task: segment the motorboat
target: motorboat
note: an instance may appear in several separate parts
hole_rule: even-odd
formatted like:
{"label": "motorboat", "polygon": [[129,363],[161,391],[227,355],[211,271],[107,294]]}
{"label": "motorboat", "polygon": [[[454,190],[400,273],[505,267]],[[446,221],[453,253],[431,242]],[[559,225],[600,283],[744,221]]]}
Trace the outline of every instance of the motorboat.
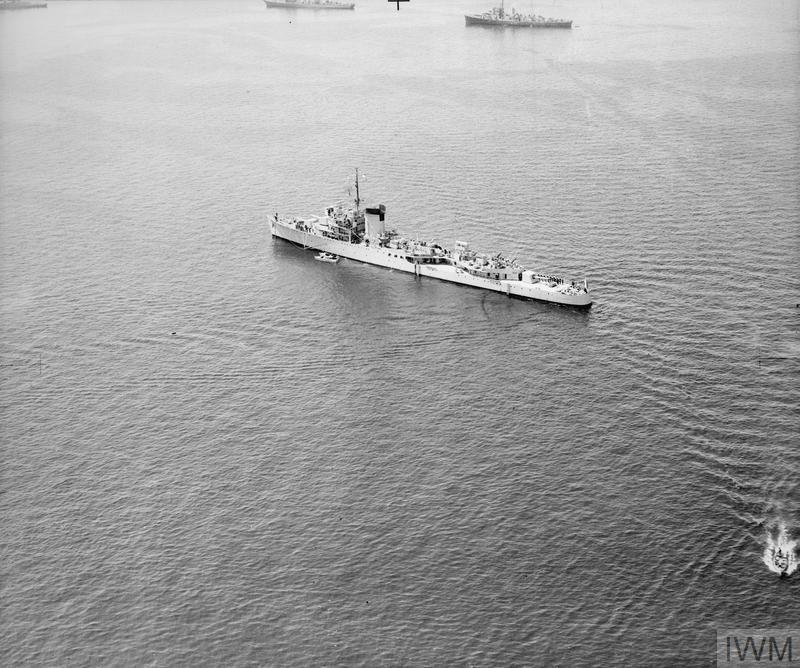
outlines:
{"label": "motorboat", "polygon": [[778,548],[773,551],[773,564],[780,573],[783,576],[788,574],[790,560],[788,554],[785,554],[783,550]]}

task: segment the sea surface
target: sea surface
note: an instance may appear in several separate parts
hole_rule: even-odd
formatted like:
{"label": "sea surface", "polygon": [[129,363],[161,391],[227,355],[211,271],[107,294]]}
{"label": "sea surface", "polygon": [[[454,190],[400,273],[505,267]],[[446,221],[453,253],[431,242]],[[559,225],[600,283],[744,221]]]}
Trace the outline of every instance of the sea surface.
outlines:
{"label": "sea surface", "polygon": [[[50,1],[47,9],[0,13],[0,465],[0,663],[4,666],[715,666],[716,631],[733,628],[783,629],[800,627],[800,572],[781,580],[762,560],[773,541],[800,539],[800,4],[794,0],[567,0],[514,3],[519,10],[573,19],[573,30],[500,30],[464,26],[463,13],[487,10],[492,0],[358,1],[355,12],[268,11],[259,0]],[[386,204],[388,226],[451,247],[457,239],[548,273],[589,282],[595,305],[581,313],[346,261],[333,266],[268,235],[271,214],[314,214],[347,197],[358,166],[364,202]]]}

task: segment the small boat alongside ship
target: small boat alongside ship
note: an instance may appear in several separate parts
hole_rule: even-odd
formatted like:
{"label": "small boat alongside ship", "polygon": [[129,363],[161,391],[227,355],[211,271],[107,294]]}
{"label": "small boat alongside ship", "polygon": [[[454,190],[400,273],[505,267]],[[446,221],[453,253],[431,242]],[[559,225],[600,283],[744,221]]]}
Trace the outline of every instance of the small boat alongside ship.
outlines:
{"label": "small boat alongside ship", "polygon": [[339,2],[335,0],[263,0],[267,8],[279,8],[329,10],[351,10],[355,8],[355,3]]}
{"label": "small boat alongside ship", "polygon": [[481,14],[465,15],[466,25],[477,25],[507,27],[559,28],[571,29],[572,25],[572,20],[548,18],[539,15],[518,13],[514,8],[509,13],[504,9],[504,5],[501,1],[501,5]]}
{"label": "small boat alongside ship", "polygon": [[323,252],[315,255],[315,260],[331,263],[338,263],[340,258],[336,255],[327,252]]}
{"label": "small boat alongside ship", "polygon": [[579,282],[526,269],[514,260],[498,254],[489,255],[472,250],[467,242],[456,240],[454,250],[446,249],[436,243],[402,236],[395,230],[385,227],[385,205],[361,208],[357,170],[356,172],[354,206],[329,206],[323,215],[301,217],[283,217],[276,213],[269,223],[272,236],[283,239],[300,247],[318,252],[317,260],[324,261],[321,256],[327,254],[405,272],[501,293],[508,296],[583,308],[591,307],[592,301],[586,280]]}

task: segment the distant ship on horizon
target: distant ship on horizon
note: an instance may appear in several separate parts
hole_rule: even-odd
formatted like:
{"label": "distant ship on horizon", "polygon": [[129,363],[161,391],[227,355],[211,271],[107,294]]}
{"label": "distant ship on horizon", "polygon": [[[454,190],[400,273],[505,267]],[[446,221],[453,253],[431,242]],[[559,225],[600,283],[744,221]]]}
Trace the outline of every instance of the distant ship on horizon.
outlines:
{"label": "distant ship on horizon", "polygon": [[346,10],[350,10],[354,9],[356,3],[339,2],[335,0],[264,0],[266,8],[292,8],[315,9],[328,9],[332,10],[337,9]]}
{"label": "distant ship on horizon", "polygon": [[508,27],[571,28],[572,20],[548,18],[539,15],[527,14],[521,14],[512,8],[511,12],[505,12],[504,4],[501,0],[501,5],[481,14],[465,15],[466,25],[480,25]]}
{"label": "distant ship on horizon", "polygon": [[47,8],[47,2],[43,1],[27,0],[0,0],[0,10],[5,9],[13,10],[14,9],[41,8]]}

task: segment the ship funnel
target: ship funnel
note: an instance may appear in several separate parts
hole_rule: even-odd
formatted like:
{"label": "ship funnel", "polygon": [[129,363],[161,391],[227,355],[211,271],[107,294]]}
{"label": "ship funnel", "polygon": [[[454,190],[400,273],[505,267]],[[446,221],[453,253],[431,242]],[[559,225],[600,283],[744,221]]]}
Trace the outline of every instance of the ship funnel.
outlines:
{"label": "ship funnel", "polygon": [[365,210],[365,218],[366,228],[365,232],[366,238],[373,242],[377,242],[379,237],[385,233],[385,206],[381,204],[376,207],[367,207]]}

